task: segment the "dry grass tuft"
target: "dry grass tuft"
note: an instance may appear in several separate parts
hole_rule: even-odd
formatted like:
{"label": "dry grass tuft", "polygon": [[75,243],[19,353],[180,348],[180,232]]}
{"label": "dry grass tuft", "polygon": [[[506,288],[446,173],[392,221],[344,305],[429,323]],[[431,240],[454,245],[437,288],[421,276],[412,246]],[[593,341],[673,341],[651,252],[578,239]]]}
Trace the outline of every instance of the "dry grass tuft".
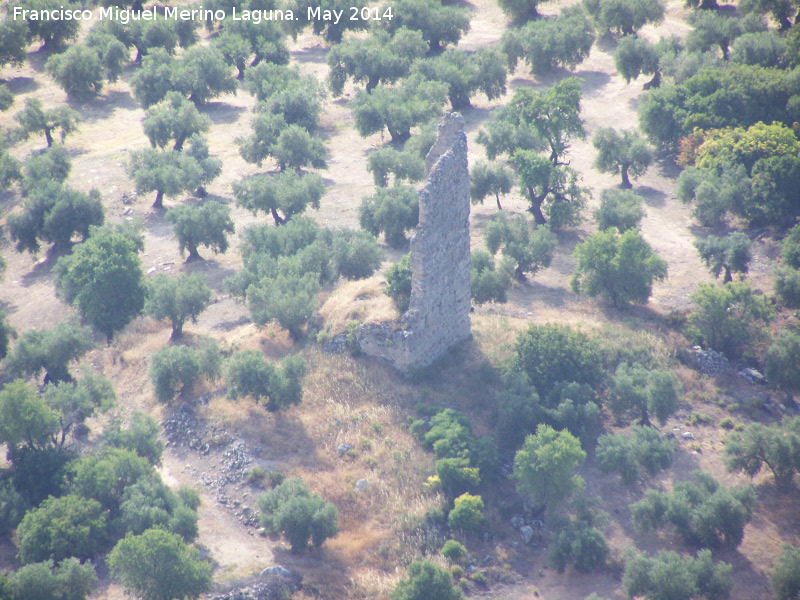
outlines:
{"label": "dry grass tuft", "polygon": [[319,312],[325,322],[325,329],[328,333],[333,334],[345,331],[347,320],[358,320],[364,323],[378,323],[398,319],[400,315],[390,298],[383,291],[383,281],[376,276],[368,279],[346,282],[335,289],[329,296]]}

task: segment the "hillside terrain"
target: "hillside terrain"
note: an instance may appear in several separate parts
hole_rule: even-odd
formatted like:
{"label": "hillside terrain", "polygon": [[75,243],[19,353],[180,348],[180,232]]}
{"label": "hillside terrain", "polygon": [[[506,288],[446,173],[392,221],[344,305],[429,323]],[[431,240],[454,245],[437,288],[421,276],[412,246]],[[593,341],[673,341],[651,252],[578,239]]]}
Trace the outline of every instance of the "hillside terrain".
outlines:
{"label": "hillside terrain", "polygon": [[[626,83],[615,67],[616,37],[599,33],[587,57],[574,67],[535,75],[523,60],[508,75],[504,93],[490,100],[480,91],[459,111],[465,119],[470,166],[489,158],[478,137],[520,89],[541,93],[570,77],[580,78],[580,116],[586,136],[572,136],[563,158],[590,193],[579,224],[554,230],[556,242],[549,265],[511,282],[506,302],[474,303],[471,338],[430,369],[409,378],[355,351],[324,352],[324,343],[355,320],[364,323],[396,320],[401,312],[384,292],[387,271],[409,251],[378,237],[384,260],[370,277],[349,282],[345,276],[319,286],[319,306],[300,335],[292,335],[274,319],[262,325],[225,280],[246,269],[247,227],[275,224],[267,210],[256,215],[236,201],[232,187],[245,176],[279,171],[272,157],[257,165],[242,158],[239,140],[249,135],[258,100],[243,88],[211,99],[198,109],[211,121],[205,135],[210,156],[221,160],[220,175],[204,185],[206,198],[185,191],[164,197],[165,209],[216,201],[228,208],[235,228],[225,253],[201,247],[202,260],[187,261],[164,210],[152,207],[155,192],[138,192],[128,167],[131,154],[151,147],[141,125],[147,114],[130,83],[142,67],[131,60],[95,97],[83,102],[69,98],[44,67],[52,51],[30,44],[24,64],[0,67],[0,79],[14,96],[14,106],[0,114],[0,129],[13,131],[27,99],[38,98],[46,108],[68,105],[81,119],[63,143],[73,164],[65,184],[80,192],[100,191],[106,224],[140,223],[144,242],[139,256],[146,283],[159,275],[199,275],[210,289],[209,306],[173,340],[168,321],[138,315],[110,339],[95,329],[92,348],[69,366],[74,375],[84,367],[111,380],[117,404],[88,418],[89,434],[69,442],[78,453],[105,448],[104,430],[116,419],[127,425],[137,410],[157,420],[165,447],[157,472],[172,491],[188,485],[200,493],[195,546],[213,567],[213,587],[202,598],[222,597],[232,589],[256,585],[263,570],[278,565],[303,578],[294,599],[388,599],[415,560],[423,558],[450,572],[467,597],[554,600],[627,597],[622,578],[633,551],[651,556],[668,549],[692,557],[705,545],[688,543],[675,527],[636,527],[631,507],[652,489],[667,494],[699,468],[727,488],[753,487],[756,499],[739,544],[712,546],[713,561],[731,564],[731,600],[772,599],[770,577],[785,546],[800,544],[800,519],[796,482],[782,490],[766,467],[753,477],[726,468],[726,441],[753,422],[776,427],[798,413],[793,386],[763,380],[766,352],[781,330],[796,331],[799,314],[774,295],[774,282],[787,225],[759,222],[730,210],[721,228],[703,227],[689,203],[679,201],[678,178],[686,165],[677,165],[675,148],[653,146],[653,162],[631,189],[642,198],[641,236],[666,263],[667,277],[654,282],[646,302],[623,306],[575,292],[569,281],[580,265],[575,249],[599,231],[594,217],[604,190],[618,190],[619,175],[596,170],[593,137],[600,128],[637,129],[647,75]],[[506,447],[497,429],[499,397],[510,393],[509,372],[520,374],[519,342],[532,325],[565,325],[592,339],[605,361],[596,400],[601,407],[593,440],[581,439],[587,458],[574,470],[584,481],[580,495],[600,498],[597,526],[609,549],[603,567],[585,573],[570,563],[560,573],[548,557],[563,522],[524,501],[513,480],[516,447]],[[695,241],[736,231],[744,232],[752,243],[748,270],[735,274],[774,315],[749,345],[718,368],[702,367],[711,345],[692,336],[688,323],[700,284],[722,287],[699,255]],[[326,92],[315,134],[327,148],[326,168],[303,167],[325,181],[319,207],[304,212],[321,227],[360,229],[359,206],[377,190],[367,166],[371,152],[394,145],[386,131],[360,136],[353,110],[362,84],[348,79],[340,96]],[[201,378],[166,402],[158,399],[150,376],[155,354],[168,345],[201,349],[208,337],[216,343],[224,360],[244,351],[257,351],[273,365],[299,354],[306,363],[301,402],[276,409],[249,397],[230,399],[225,376]],[[44,245],[38,253],[18,252],[9,232],[9,216],[22,214],[26,202],[19,182],[0,190],[0,253],[6,264],[0,288],[0,302],[17,337],[10,342],[10,354],[26,331],[54,328],[80,311],[56,295],[56,264],[63,254]],[[485,503],[485,523],[473,532],[446,525],[453,500],[437,474],[438,450],[419,433],[447,408],[462,412],[475,439],[499,441],[493,476],[476,488]],[[338,511],[338,534],[306,552],[292,552],[287,540],[263,528],[257,498],[280,480],[298,477]],[[632,434],[639,423],[651,424],[675,447],[670,466],[625,485],[617,472],[600,469],[597,435]],[[679,394],[676,407],[662,420],[610,412],[618,365],[640,362],[650,371],[669,372]],[[511,22],[495,0],[456,3],[468,13],[470,26],[456,47],[469,52],[500,47]],[[287,40],[291,65],[328,87],[330,42],[308,29]],[[661,22],[643,24],[635,35],[651,42],[690,35],[694,10],[679,0],[669,0]],[[101,552],[94,557],[98,579],[88,599],[121,600],[126,594]],[[492,195],[471,207],[471,248],[480,249],[498,211]],[[10,531],[0,538],[0,570],[9,574],[20,568],[20,534]],[[42,134],[8,144],[8,154],[20,161],[46,148]],[[516,185],[501,200],[507,214],[529,216],[530,198]],[[438,552],[449,538],[463,543],[471,556],[458,569]],[[539,5],[542,18],[553,18],[581,4],[568,0]],[[200,45],[211,45],[221,33],[200,28]],[[6,386],[16,377],[0,362],[0,378]],[[83,24],[75,43],[86,43],[92,22]],[[718,10],[730,17],[738,8],[728,4]],[[40,369],[27,381],[42,387]],[[5,479],[13,469],[11,457],[3,465]],[[800,355],[786,360],[800,368]],[[425,128],[414,126],[412,140]],[[746,368],[760,372],[748,379]]]}

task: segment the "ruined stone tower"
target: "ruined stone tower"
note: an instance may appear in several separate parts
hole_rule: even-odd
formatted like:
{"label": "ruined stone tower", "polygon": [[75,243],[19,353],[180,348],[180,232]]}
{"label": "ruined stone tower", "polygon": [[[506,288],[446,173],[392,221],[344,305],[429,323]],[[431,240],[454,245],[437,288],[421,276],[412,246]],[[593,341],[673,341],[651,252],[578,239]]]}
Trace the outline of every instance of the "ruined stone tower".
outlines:
{"label": "ruined stone tower", "polygon": [[398,322],[365,326],[359,337],[361,349],[368,355],[384,358],[402,371],[430,365],[452,347],[470,336],[470,255],[469,216],[470,208],[467,145],[463,118],[457,113],[449,113],[443,118],[439,126],[436,140],[426,158],[427,183],[419,195],[419,223],[411,243],[412,289],[409,309]]}

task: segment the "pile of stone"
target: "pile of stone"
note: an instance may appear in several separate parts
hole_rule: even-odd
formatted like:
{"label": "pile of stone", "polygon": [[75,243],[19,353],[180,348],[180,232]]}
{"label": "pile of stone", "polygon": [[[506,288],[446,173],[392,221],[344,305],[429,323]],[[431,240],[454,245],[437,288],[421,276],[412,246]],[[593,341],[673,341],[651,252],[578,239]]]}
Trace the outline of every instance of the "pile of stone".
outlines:
{"label": "pile of stone", "polygon": [[691,349],[695,357],[695,362],[698,370],[707,375],[714,375],[728,368],[729,363],[726,357],[721,353],[709,349],[705,350],[699,346],[695,346]]}
{"label": "pile of stone", "polygon": [[527,519],[521,515],[515,515],[509,520],[512,527],[518,531],[522,539],[525,544],[531,544],[535,533],[540,533],[545,532],[544,522],[539,519]]}
{"label": "pile of stone", "polygon": [[236,589],[221,595],[211,596],[210,600],[283,600],[301,589],[302,578],[298,575],[292,573],[282,566],[265,569],[262,573],[258,581]]}
{"label": "pile of stone", "polygon": [[171,415],[161,423],[167,440],[167,445],[176,447],[183,446],[191,448],[202,454],[210,453],[210,447],[202,440],[205,436],[205,428],[195,413],[193,406],[188,403],[184,403]]}
{"label": "pile of stone", "polygon": [[756,370],[751,368],[745,368],[739,371],[738,375],[752,384],[762,384],[766,383],[766,379],[763,374]]}

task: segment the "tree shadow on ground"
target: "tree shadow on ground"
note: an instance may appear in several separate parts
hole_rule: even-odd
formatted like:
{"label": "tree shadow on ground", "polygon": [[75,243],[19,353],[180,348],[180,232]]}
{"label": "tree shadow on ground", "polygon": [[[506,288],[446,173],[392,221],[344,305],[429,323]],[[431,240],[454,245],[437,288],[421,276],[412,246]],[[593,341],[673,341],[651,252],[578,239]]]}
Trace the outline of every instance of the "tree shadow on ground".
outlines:
{"label": "tree shadow on ground", "polygon": [[299,63],[307,63],[326,64],[326,57],[329,49],[319,44],[317,45],[303,48],[292,52],[292,57]]}
{"label": "tree shadow on ground", "polygon": [[651,207],[663,207],[666,203],[667,194],[662,191],[648,186],[637,186],[634,190],[635,193],[643,198],[646,204]]}
{"label": "tree shadow on ground", "polygon": [[224,124],[231,124],[237,122],[247,110],[245,107],[235,106],[222,101],[213,101],[205,104],[202,108],[201,112],[209,117],[215,125]]}
{"label": "tree shadow on ground", "polygon": [[15,95],[30,93],[36,91],[40,86],[33,77],[17,76],[3,82],[11,92]]}
{"label": "tree shadow on ground", "polygon": [[68,99],[67,103],[69,107],[78,112],[82,121],[90,123],[107,119],[118,109],[129,110],[135,110],[139,108],[139,104],[128,91],[118,90],[109,90],[104,94],[96,97],[86,102]]}

